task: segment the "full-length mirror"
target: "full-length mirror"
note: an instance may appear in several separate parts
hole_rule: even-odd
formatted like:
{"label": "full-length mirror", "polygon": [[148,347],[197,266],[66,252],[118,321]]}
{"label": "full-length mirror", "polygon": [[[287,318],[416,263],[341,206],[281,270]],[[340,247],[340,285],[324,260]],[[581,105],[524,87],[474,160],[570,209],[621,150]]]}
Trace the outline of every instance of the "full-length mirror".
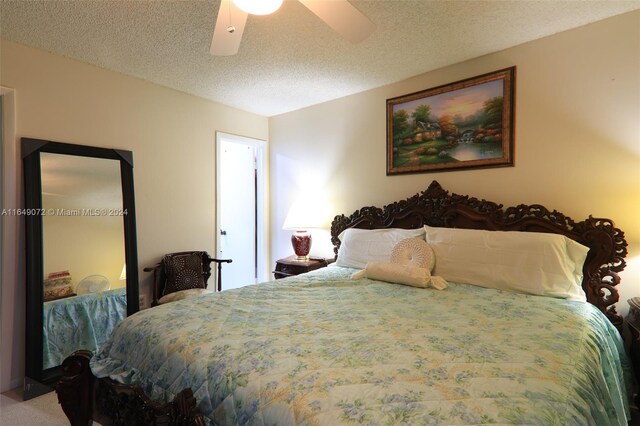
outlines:
{"label": "full-length mirror", "polygon": [[27,245],[27,317],[25,399],[47,391],[60,375],[60,365],[65,358],[78,349],[98,350],[124,316],[138,311],[137,264],[132,166],[132,152],[22,138],[22,145],[24,162]]}

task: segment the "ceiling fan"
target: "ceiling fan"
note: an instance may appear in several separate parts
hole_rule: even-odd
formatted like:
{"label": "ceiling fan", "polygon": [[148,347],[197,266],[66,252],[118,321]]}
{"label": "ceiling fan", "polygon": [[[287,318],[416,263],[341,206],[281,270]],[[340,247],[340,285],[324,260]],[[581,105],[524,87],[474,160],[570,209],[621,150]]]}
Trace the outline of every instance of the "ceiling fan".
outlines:
{"label": "ceiling fan", "polygon": [[[238,51],[248,14],[266,15],[275,12],[281,5],[284,0],[222,0],[216,22],[210,51],[213,56],[226,56],[235,55]],[[363,14],[346,0],[298,0],[334,30],[339,33],[350,42],[357,43],[367,38],[375,30],[375,25]]]}

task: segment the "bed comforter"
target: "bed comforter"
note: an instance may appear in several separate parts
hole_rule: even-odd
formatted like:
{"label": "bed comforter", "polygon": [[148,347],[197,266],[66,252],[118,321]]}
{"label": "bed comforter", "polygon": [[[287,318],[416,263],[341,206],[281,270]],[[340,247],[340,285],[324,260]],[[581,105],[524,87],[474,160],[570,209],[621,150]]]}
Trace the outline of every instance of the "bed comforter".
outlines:
{"label": "bed comforter", "polygon": [[90,364],[96,377],[109,376],[123,383],[138,382],[151,397],[168,401],[186,386],[193,390],[201,410],[211,424],[230,425],[451,424],[626,425],[629,416],[628,399],[631,376],[620,336],[603,314],[590,304],[507,292],[453,283],[445,290],[421,289],[369,280],[351,281],[352,269],[330,267],[299,276],[179,301],[140,312],[124,320]]}
{"label": "bed comforter", "polygon": [[126,316],[126,293],[124,288],[55,300],[43,303],[43,370],[61,365],[64,359],[80,348],[92,351],[97,351],[108,338],[114,329]]}

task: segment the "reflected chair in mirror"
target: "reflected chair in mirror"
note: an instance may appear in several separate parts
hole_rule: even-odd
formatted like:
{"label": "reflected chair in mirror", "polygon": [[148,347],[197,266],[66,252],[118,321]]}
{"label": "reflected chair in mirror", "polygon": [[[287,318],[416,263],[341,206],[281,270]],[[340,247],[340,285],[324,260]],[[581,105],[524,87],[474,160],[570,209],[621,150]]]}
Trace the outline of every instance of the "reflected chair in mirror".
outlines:
{"label": "reflected chair in mirror", "polygon": [[213,290],[207,290],[207,282],[211,275],[211,263],[215,262],[217,266],[217,292],[222,290],[222,263],[231,263],[232,259],[219,259],[210,257],[206,251],[186,251],[166,254],[160,263],[152,267],[143,268],[145,272],[153,272],[152,301],[151,306],[155,306],[173,301],[182,299]]}

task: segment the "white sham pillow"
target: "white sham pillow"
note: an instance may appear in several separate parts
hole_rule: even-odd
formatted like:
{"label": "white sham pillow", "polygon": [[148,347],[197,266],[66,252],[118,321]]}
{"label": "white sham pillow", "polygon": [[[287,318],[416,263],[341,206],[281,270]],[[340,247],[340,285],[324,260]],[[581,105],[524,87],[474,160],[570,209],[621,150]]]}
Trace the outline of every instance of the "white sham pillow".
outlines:
{"label": "white sham pillow", "polygon": [[338,237],[341,242],[336,263],[337,266],[348,267],[362,269],[371,261],[389,261],[393,249],[398,242],[406,238],[419,237],[424,237],[425,230],[421,228],[408,230],[398,228],[378,229],[372,230],[353,228],[349,228],[342,232]]}
{"label": "white sham pillow", "polygon": [[434,274],[441,276],[447,281],[471,284],[491,288],[580,301],[587,301],[582,287],[583,274],[582,269],[588,252],[588,248],[562,235],[545,233],[512,231],[491,231],[450,228],[440,228],[425,226],[426,240],[434,251],[436,259]]}

